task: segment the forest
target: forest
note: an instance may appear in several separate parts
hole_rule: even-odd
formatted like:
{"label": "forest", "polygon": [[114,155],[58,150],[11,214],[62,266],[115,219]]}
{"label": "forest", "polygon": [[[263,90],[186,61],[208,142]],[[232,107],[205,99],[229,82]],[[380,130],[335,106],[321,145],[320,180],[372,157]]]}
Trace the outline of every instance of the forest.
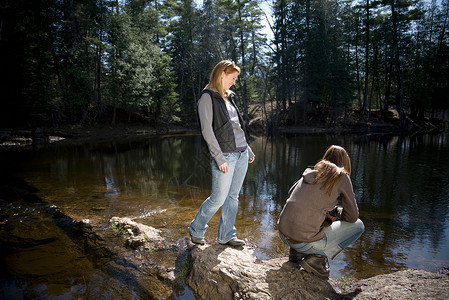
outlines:
{"label": "forest", "polygon": [[401,127],[407,119],[419,120],[449,110],[449,0],[205,0],[0,0],[0,10],[0,96],[0,128],[51,126],[57,127],[63,124],[93,124],[101,121],[113,125],[138,118],[149,124],[173,124],[192,126],[196,123],[196,103],[214,65],[223,58],[233,60],[242,70],[235,88],[239,106],[248,124],[253,107],[262,107],[267,128],[276,128],[285,125],[306,124],[316,119],[331,125],[337,118],[353,112],[368,119],[373,112],[383,115],[391,109],[397,110]]}

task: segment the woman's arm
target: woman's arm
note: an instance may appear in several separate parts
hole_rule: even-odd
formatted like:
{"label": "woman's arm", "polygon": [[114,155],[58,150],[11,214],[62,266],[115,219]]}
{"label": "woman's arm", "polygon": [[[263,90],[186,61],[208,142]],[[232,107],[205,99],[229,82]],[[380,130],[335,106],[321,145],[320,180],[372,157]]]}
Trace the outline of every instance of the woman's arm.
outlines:
{"label": "woman's arm", "polygon": [[212,125],[213,118],[213,114],[212,101],[211,97],[208,93],[204,93],[201,97],[198,102],[198,111],[200,122],[202,135],[208,146],[211,155],[216,161],[218,166],[220,166],[226,162],[226,161],[214,133]]}
{"label": "woman's arm", "polygon": [[340,182],[341,186],[340,185],[341,191],[340,189],[341,194],[340,195],[341,205],[343,208],[342,217],[341,215],[342,220],[353,223],[356,222],[359,216],[359,210],[356,202],[355,195],[350,177],[346,174],[343,174]]}
{"label": "woman's arm", "polygon": [[255,155],[250,146],[248,144],[248,151],[249,159],[249,163],[252,163],[255,159]]}

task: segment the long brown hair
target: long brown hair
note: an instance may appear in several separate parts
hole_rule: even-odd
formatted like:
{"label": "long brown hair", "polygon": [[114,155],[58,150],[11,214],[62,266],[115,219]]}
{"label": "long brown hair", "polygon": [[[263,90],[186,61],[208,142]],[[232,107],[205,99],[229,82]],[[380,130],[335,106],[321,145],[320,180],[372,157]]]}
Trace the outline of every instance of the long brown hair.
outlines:
{"label": "long brown hair", "polygon": [[350,175],[351,171],[351,165],[349,156],[344,148],[336,145],[331,145],[327,150],[322,159],[316,164],[315,163],[314,169],[319,171],[317,176],[313,184],[323,183],[321,189],[327,191],[328,195],[331,195],[333,189],[340,179],[343,173]]}
{"label": "long brown hair", "polygon": [[224,71],[226,75],[227,74],[230,74],[236,72],[240,74],[241,70],[238,66],[235,65],[232,61],[228,60],[222,60],[215,66],[210,75],[209,83],[207,84],[205,88],[215,88],[220,94],[223,98],[229,97],[230,91],[226,90],[223,89],[221,76]]}

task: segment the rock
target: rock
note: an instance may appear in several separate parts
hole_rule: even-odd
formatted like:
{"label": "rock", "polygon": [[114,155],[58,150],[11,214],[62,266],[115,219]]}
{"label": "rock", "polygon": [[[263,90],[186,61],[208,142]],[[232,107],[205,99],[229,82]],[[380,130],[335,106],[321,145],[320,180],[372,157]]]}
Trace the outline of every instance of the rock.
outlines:
{"label": "rock", "polygon": [[421,299],[447,299],[449,292],[449,276],[418,270],[408,270],[386,275],[381,275],[371,278],[358,281],[348,294],[338,293],[337,283],[333,280],[323,280],[300,269],[297,264],[290,263],[287,258],[277,258],[258,263],[252,249],[246,247],[238,249],[215,244],[203,246],[194,246],[190,252],[190,259],[191,269],[187,282],[197,299]]}
{"label": "rock", "polygon": [[139,223],[133,221],[129,218],[124,218],[114,217],[110,219],[110,223],[112,223],[116,226],[123,228],[128,234],[127,241],[128,246],[135,249],[143,245],[148,241],[162,240],[162,237],[160,235],[160,231],[152,227]]}
{"label": "rock", "polygon": [[407,269],[409,270],[400,271],[390,274],[380,275],[367,279],[361,280],[356,286],[356,291],[351,294],[355,295],[352,299],[362,300],[375,299],[448,299],[449,297],[449,276],[415,269]]}
{"label": "rock", "polygon": [[285,258],[279,258],[257,263],[253,250],[245,247],[241,250],[217,244],[210,246],[196,246],[192,249],[190,258],[192,268],[187,283],[195,293],[198,299],[326,299],[335,299],[338,295],[328,281],[322,280],[305,272],[299,270]]}

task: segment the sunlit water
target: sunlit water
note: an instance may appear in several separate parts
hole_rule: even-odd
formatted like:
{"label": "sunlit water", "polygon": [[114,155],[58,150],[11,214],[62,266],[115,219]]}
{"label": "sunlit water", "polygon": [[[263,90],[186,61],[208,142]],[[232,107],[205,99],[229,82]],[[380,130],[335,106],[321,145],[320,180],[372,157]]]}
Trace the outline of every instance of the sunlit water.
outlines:
{"label": "sunlit water", "polygon": [[[361,218],[364,222],[366,230],[362,237],[331,262],[331,277],[352,276],[360,279],[408,268],[418,268],[434,272],[449,265],[449,135],[426,135],[413,137],[302,136],[296,137],[256,138],[250,143],[257,159],[250,166],[243,186],[236,224],[238,236],[257,246],[256,254],[261,260],[286,256],[289,251],[279,238],[276,224],[291,185],[295,183],[305,168],[319,160],[329,145],[337,144],[346,148],[352,160],[352,179]],[[39,190],[38,194],[46,203],[57,206],[64,214],[76,220],[89,219],[92,224],[107,224],[111,216],[130,217],[136,221],[162,230],[164,235],[175,239],[188,236],[187,226],[210,191],[210,169],[208,157],[199,135],[190,136],[138,137],[115,140],[79,141],[75,143],[66,141],[25,150],[2,150],[1,157],[2,173],[22,178]],[[212,244],[216,238],[219,213],[211,221],[205,237]],[[2,206],[1,225],[13,217],[7,207]],[[34,262],[16,259],[23,269]],[[44,258],[49,253],[40,253]],[[70,261],[74,265],[80,262]]]}

